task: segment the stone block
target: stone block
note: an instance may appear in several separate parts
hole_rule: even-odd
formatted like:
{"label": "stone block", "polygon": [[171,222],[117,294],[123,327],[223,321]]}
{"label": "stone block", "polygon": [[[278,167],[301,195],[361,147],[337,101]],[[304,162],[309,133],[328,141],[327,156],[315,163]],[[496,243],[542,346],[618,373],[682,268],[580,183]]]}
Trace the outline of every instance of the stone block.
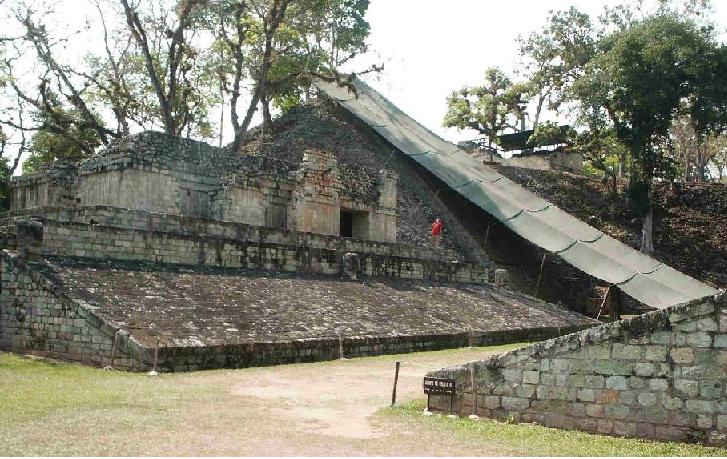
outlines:
{"label": "stone block", "polygon": [[727,415],[718,415],[717,418],[717,428],[718,430],[723,432],[727,432]]}
{"label": "stone block", "polygon": [[588,432],[595,433],[597,432],[597,420],[589,418],[578,418],[575,420],[575,424],[578,429]]}
{"label": "stone block", "polygon": [[649,392],[646,392],[638,394],[637,399],[639,404],[643,406],[647,406],[648,407],[656,405],[658,398],[657,394]]}
{"label": "stone block", "polygon": [[646,377],[654,375],[655,366],[651,363],[634,363],[634,374],[638,376],[642,376]]}
{"label": "stone block", "polygon": [[614,422],[609,420],[599,420],[597,424],[597,431],[602,434],[611,434],[613,430]]}
{"label": "stone block", "polygon": [[727,334],[720,334],[714,336],[714,347],[717,348],[727,348]]}
{"label": "stone block", "polygon": [[527,409],[530,405],[530,399],[511,397],[502,397],[501,405],[503,409],[515,411],[521,411]]}
{"label": "stone block", "polygon": [[686,438],[686,430],[679,427],[673,426],[656,426],[654,432],[654,438],[661,440],[668,441],[680,441]]}
{"label": "stone block", "polygon": [[522,380],[522,370],[504,369],[502,372],[504,378],[506,382],[520,383]]}
{"label": "stone block", "polygon": [[629,363],[615,360],[596,360],[593,364],[593,369],[594,373],[605,375],[628,375],[632,374],[633,368],[633,363]]}
{"label": "stone block", "polygon": [[687,334],[686,343],[689,345],[695,347],[707,348],[711,347],[712,343],[712,337],[709,333],[703,332],[698,332],[694,333]]}
{"label": "stone block", "polygon": [[667,360],[668,350],[667,346],[643,346],[643,359],[652,362],[664,362]]}
{"label": "stone block", "polygon": [[712,414],[717,412],[717,402],[713,400],[686,400],[685,405],[685,410],[688,412],[702,414]]}
{"label": "stone block", "polygon": [[525,398],[529,398],[533,396],[535,392],[537,386],[532,384],[520,384],[516,389],[516,393],[517,397]]}
{"label": "stone block", "polygon": [[556,375],[552,373],[541,373],[540,376],[540,383],[544,385],[556,386]]}
{"label": "stone block", "polygon": [[626,405],[632,405],[636,404],[637,398],[637,391],[628,390],[624,391],[619,391],[619,403]]}
{"label": "stone block", "polygon": [[710,416],[702,415],[698,415],[697,418],[696,423],[698,428],[703,429],[711,429],[713,426],[714,422],[712,417]]}
{"label": "stone block", "polygon": [[652,344],[663,345],[669,345],[673,343],[674,336],[672,332],[664,331],[658,331],[660,332],[655,332],[650,335],[650,341]]}
{"label": "stone block", "polygon": [[522,374],[522,382],[526,384],[538,384],[540,380],[540,372],[538,371],[523,371]]}
{"label": "stone block", "polygon": [[695,421],[696,417],[694,414],[687,413],[680,410],[674,411],[669,411],[668,418],[668,424],[672,425],[681,426],[689,426],[696,425]]}
{"label": "stone block", "polygon": [[654,391],[665,391],[668,389],[669,385],[667,380],[665,379],[652,379],[650,380],[649,381],[649,390]]}
{"label": "stone block", "polygon": [[630,377],[629,380],[629,387],[632,389],[642,389],[646,387],[648,383],[646,378],[638,377]]}
{"label": "stone block", "polygon": [[621,376],[611,376],[606,379],[606,389],[627,390],[627,381],[625,377]]}
{"label": "stone block", "polygon": [[551,364],[551,368],[554,373],[559,373],[564,374],[569,372],[570,368],[570,359],[552,359]]}
{"label": "stone block", "polygon": [[701,398],[710,399],[717,399],[721,398],[723,390],[724,383],[716,380],[708,380],[704,381],[699,381],[699,389]]}
{"label": "stone block", "polygon": [[685,398],[690,398],[698,396],[699,388],[698,381],[694,380],[680,379],[674,379],[674,385],[675,395]]}
{"label": "stone block", "polygon": [[683,348],[673,348],[670,352],[670,356],[674,363],[681,364],[691,364],[694,360],[694,351],[690,348],[687,347]]}
{"label": "stone block", "polygon": [[601,389],[605,387],[605,377],[598,375],[587,375],[585,379],[586,386],[584,387],[595,389]]}
{"label": "stone block", "polygon": [[706,317],[698,320],[697,325],[698,330],[703,331],[718,331],[718,326],[717,322],[714,318],[710,317]]}
{"label": "stone block", "polygon": [[596,390],[596,402],[600,404],[610,404],[617,403],[619,396],[619,391],[612,389],[606,389],[604,390]]}
{"label": "stone block", "polygon": [[585,389],[580,389],[578,390],[577,399],[581,401],[590,402],[596,401],[595,400],[595,393],[593,389],[587,389],[583,388]]}
{"label": "stone block", "polygon": [[485,396],[484,399],[484,406],[489,409],[496,409],[501,407],[500,401],[500,397],[498,396]]}
{"label": "stone block", "polygon": [[568,405],[567,414],[571,416],[578,417],[578,418],[583,417],[586,415],[585,405],[582,403],[569,403]]}
{"label": "stone block", "polygon": [[614,435],[631,437],[638,436],[638,425],[632,422],[614,421],[613,433]]}
{"label": "stone block", "polygon": [[611,355],[611,347],[610,343],[605,344],[591,345],[587,347],[587,354],[589,358],[594,359],[610,359]]}
{"label": "stone block", "polygon": [[632,345],[627,345],[618,343],[614,343],[612,348],[612,352],[611,354],[613,359],[633,360],[637,360],[641,358],[642,350],[640,346]]}
{"label": "stone block", "polygon": [[627,418],[629,414],[629,406],[617,404],[610,404],[604,406],[603,412],[603,416],[609,419],[617,419],[622,420]]}

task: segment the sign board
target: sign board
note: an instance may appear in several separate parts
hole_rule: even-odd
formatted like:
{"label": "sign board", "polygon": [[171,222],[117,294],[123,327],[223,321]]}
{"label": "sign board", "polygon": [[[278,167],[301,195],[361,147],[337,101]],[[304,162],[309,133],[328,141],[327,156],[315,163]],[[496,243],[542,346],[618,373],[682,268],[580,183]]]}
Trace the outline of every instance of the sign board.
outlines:
{"label": "sign board", "polygon": [[444,395],[455,396],[455,381],[456,380],[452,379],[425,377],[424,380],[424,393],[427,395]]}

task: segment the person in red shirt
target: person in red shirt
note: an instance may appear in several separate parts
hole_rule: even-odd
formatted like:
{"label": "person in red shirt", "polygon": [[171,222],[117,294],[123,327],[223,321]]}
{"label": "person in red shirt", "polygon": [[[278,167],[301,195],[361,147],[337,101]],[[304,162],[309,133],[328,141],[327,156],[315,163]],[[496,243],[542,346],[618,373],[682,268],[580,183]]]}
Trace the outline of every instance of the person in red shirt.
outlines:
{"label": "person in red shirt", "polygon": [[436,248],[440,247],[443,227],[444,226],[441,220],[438,217],[432,224],[431,228],[431,232],[433,245]]}

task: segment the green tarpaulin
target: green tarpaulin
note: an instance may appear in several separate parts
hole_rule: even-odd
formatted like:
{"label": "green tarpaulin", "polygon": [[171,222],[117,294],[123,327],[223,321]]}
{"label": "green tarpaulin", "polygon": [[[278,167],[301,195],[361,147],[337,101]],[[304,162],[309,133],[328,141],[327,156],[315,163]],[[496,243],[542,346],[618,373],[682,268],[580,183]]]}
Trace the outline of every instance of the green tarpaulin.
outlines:
{"label": "green tarpaulin", "polygon": [[314,83],[318,89],[373,129],[401,151],[473,203],[497,219],[514,232],[536,245],[560,257],[582,271],[617,287],[640,302],[655,308],[663,308],[717,293],[714,289],[619,242],[535,195],[436,135],[405,114],[385,98],[360,80],[354,82],[357,94],[335,84],[319,80]]}

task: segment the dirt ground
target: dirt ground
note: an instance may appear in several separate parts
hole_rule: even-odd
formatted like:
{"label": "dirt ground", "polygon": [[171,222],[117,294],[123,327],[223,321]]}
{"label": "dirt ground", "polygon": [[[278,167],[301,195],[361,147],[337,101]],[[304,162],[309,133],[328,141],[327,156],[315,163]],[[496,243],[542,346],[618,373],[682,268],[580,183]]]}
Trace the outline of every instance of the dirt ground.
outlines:
{"label": "dirt ground", "polygon": [[[78,378],[94,386],[90,390],[100,390],[102,385],[115,394],[109,402],[80,399],[34,413],[0,421],[0,455],[149,455],[202,456],[213,455],[318,456],[341,455],[501,455],[509,452],[485,441],[453,441],[453,433],[435,427],[397,421],[396,417],[380,411],[390,403],[396,359],[401,361],[397,401],[404,402],[422,398],[422,377],[427,371],[480,358],[508,348],[467,349],[272,367],[162,375],[155,378],[142,375],[120,375],[118,381],[101,370],[80,370],[95,373]],[[39,384],[55,384],[55,379],[38,375]],[[12,381],[2,381],[11,396],[13,391]],[[14,384],[35,384],[18,376]],[[31,388],[23,397],[34,397]]]}

